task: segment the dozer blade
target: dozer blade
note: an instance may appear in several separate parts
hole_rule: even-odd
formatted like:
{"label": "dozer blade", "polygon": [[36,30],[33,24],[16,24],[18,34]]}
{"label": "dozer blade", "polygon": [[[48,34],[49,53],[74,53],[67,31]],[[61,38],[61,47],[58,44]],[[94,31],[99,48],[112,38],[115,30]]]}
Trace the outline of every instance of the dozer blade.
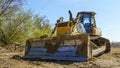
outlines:
{"label": "dozer blade", "polygon": [[52,60],[57,60],[72,61],[83,61],[81,62],[85,61],[83,62],[90,60],[88,59],[92,58],[92,56],[99,54],[99,53],[104,51],[106,49],[103,47],[102,46],[100,50],[100,48],[98,49],[94,49],[94,51],[92,47],[95,47],[92,45],[90,45],[91,43],[89,35],[83,34],[79,34],[81,35],[69,36],[68,35],[56,37],[50,38],[41,38],[31,39],[27,40],[25,50],[25,56],[22,58],[30,59],[34,59],[32,60],[37,59]]}

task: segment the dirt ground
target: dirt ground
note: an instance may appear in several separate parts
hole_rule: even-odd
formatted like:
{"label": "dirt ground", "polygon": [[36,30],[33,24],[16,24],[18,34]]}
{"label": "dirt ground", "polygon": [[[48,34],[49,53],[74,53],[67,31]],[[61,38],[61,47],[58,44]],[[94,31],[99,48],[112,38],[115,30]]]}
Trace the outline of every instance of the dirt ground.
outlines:
{"label": "dirt ground", "polygon": [[31,61],[19,59],[20,58],[15,55],[23,56],[24,52],[20,52],[10,51],[4,48],[0,48],[0,68],[120,68],[120,47],[115,47],[113,48],[112,46],[111,52],[107,54],[104,54],[98,57],[95,57],[88,62],[72,62],[56,61]]}

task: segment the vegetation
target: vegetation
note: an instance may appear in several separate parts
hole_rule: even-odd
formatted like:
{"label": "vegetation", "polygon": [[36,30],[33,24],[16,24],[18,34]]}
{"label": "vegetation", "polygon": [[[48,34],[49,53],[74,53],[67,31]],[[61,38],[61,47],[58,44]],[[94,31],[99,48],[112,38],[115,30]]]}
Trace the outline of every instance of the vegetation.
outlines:
{"label": "vegetation", "polygon": [[120,46],[120,42],[111,42],[111,45],[114,47],[118,46],[116,47]]}
{"label": "vegetation", "polygon": [[48,35],[50,34],[51,30],[51,28],[48,20],[41,16],[37,14],[34,14],[30,11],[32,10],[24,10],[22,7],[22,6],[24,2],[24,0],[0,0],[0,46],[3,46],[14,43],[14,42],[18,42],[24,44],[26,40],[26,39],[34,37],[39,37],[45,34]]}

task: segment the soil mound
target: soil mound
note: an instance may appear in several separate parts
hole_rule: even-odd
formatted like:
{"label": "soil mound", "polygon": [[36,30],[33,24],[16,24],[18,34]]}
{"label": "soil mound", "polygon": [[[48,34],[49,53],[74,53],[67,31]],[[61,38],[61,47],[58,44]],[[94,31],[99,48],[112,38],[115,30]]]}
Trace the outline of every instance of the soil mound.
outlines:
{"label": "soil mound", "polygon": [[4,47],[5,49],[10,51],[11,52],[20,52],[24,51],[24,46],[23,46],[19,43],[12,43],[14,44],[7,45]]}

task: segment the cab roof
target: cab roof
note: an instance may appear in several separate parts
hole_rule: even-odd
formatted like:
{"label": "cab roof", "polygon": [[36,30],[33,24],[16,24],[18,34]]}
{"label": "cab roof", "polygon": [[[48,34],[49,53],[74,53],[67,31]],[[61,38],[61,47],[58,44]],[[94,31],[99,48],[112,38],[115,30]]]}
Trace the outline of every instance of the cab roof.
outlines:
{"label": "cab roof", "polygon": [[96,15],[96,13],[92,11],[81,11],[83,12],[78,12],[78,14],[77,15],[86,13],[94,15]]}

